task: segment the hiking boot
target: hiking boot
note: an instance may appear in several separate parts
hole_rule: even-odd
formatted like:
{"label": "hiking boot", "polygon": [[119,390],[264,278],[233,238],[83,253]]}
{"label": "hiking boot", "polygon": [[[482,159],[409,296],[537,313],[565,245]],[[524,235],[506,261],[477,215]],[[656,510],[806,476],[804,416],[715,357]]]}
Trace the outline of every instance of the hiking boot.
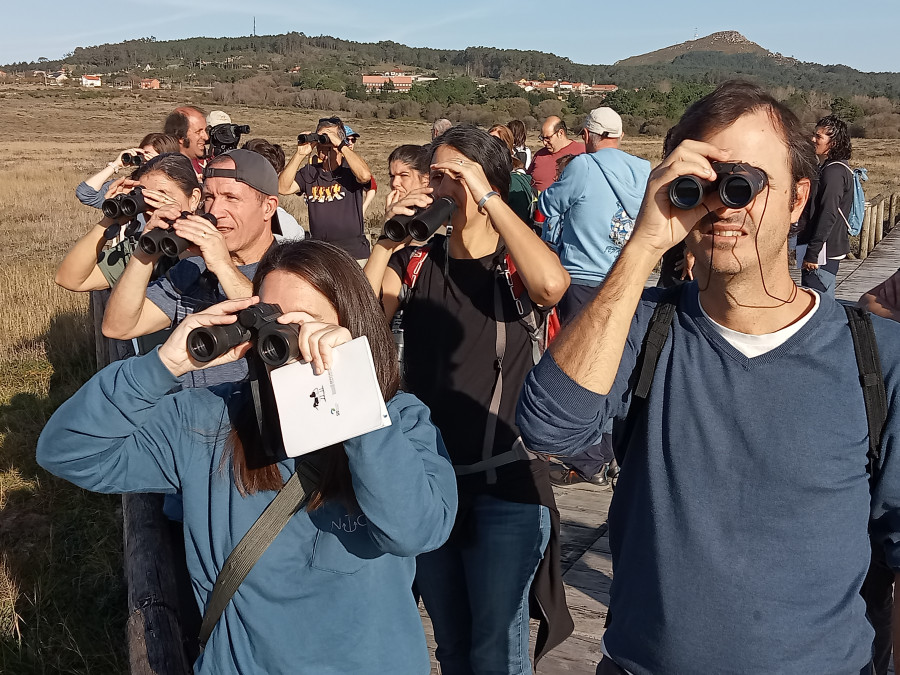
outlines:
{"label": "hiking boot", "polygon": [[615,459],[613,459],[605,468],[605,475],[608,480],[610,486],[615,490],[620,469]]}
{"label": "hiking boot", "polygon": [[586,483],[600,487],[608,487],[610,484],[606,475],[607,471],[605,466],[599,473],[587,479],[582,476],[574,469],[570,469],[564,465],[551,466],[549,470],[551,484],[562,487],[566,487],[582,483]]}

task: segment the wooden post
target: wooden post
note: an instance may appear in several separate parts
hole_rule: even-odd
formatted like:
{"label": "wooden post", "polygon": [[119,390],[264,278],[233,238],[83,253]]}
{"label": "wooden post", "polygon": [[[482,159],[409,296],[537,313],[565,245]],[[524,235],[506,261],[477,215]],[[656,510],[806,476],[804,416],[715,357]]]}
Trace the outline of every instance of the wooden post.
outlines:
{"label": "wooden post", "polygon": [[870,205],[866,203],[863,223],[859,237],[859,244],[860,248],[859,253],[859,260],[865,260],[869,251],[868,240],[869,242],[869,232],[871,225],[871,215],[872,209]]}
{"label": "wooden post", "polygon": [[900,210],[900,194],[896,193],[892,193],[890,200],[888,222],[886,228],[889,233],[892,230],[896,223],[896,219],[898,214],[898,210]]}
{"label": "wooden post", "polygon": [[875,234],[877,214],[877,205],[873,202],[870,207],[870,226],[868,238],[868,252],[871,252],[875,246]]}
{"label": "wooden post", "polygon": [[885,198],[880,194],[876,199],[876,204],[872,205],[877,209],[875,215],[875,244],[877,245],[883,237],[884,207]]}

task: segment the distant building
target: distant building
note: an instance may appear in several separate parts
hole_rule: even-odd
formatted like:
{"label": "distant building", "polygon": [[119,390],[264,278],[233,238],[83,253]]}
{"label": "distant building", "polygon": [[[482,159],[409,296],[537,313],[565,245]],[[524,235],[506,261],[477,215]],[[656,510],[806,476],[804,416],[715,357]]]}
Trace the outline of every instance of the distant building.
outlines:
{"label": "distant building", "polygon": [[140,89],[145,90],[156,90],[160,89],[160,81],[155,78],[145,78],[140,81]]}
{"label": "distant building", "polygon": [[606,84],[602,85],[586,84],[582,82],[556,81],[545,80],[539,81],[521,79],[514,83],[527,92],[534,91],[559,94],[576,92],[580,94],[591,96],[604,96],[618,89],[617,85]]}
{"label": "distant building", "polygon": [[86,87],[101,87],[102,83],[101,76],[97,75],[82,75],[81,78],[81,86]]}
{"label": "distant building", "polygon": [[396,73],[390,73],[383,75],[362,75],[362,83],[367,93],[382,92],[389,81],[394,91],[401,92],[407,92],[411,89],[413,77]]}
{"label": "distant building", "polygon": [[57,71],[52,73],[47,74],[45,78],[48,84],[55,85],[61,85],[69,79],[65,72],[61,71]]}

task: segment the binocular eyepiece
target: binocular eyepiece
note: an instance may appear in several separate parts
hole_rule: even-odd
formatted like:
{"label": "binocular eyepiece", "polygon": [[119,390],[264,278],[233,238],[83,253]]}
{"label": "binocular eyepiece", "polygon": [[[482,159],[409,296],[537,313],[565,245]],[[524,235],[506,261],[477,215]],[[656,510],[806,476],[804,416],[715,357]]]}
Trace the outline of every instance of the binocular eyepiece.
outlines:
{"label": "binocular eyepiece", "polygon": [[138,167],[142,165],[144,160],[143,156],[139,154],[123,153],[121,158],[122,162],[125,166],[131,166]]}
{"label": "binocular eyepiece", "polygon": [[298,134],[298,145],[304,144],[315,143],[326,145],[331,145],[331,140],[327,135],[316,133]]}
{"label": "binocular eyepiece", "polygon": [[141,186],[137,186],[126,194],[120,194],[108,199],[104,200],[101,205],[101,210],[105,216],[111,219],[117,219],[121,217],[134,218],[139,214],[147,211],[148,206],[144,200]]}
{"label": "binocular eyepiece", "polygon": [[393,241],[402,241],[411,236],[414,241],[426,241],[443,225],[448,222],[457,208],[456,204],[451,198],[442,197],[434,200],[427,208],[419,209],[413,216],[398,214],[393,217],[384,224],[384,234]]}
{"label": "binocular eyepiece", "polygon": [[207,363],[223,355],[233,348],[251,340],[255,342],[256,352],[265,363],[273,367],[279,367],[299,357],[298,326],[280,324],[276,321],[282,314],[280,306],[276,304],[259,303],[237,313],[237,321],[231,324],[199,327],[192,330],[187,337],[187,349],[192,358],[202,363]]}
{"label": "binocular eyepiece", "polygon": [[767,186],[767,176],[762,170],[745,163],[713,162],[711,164],[717,176],[714,182],[691,175],[679,177],[669,184],[669,199],[675,207],[686,210],[694,208],[702,202],[706,194],[717,190],[722,204],[729,208],[745,208]]}
{"label": "binocular eyepiece", "polygon": [[[148,255],[154,255],[160,252],[167,257],[176,258],[193,244],[192,242],[176,234],[172,229],[156,228],[142,235],[138,242],[140,249]],[[218,220],[212,214],[196,214],[207,220],[215,226]],[[184,210],[180,217],[185,217],[192,214]],[[170,225],[175,221],[168,221]]]}

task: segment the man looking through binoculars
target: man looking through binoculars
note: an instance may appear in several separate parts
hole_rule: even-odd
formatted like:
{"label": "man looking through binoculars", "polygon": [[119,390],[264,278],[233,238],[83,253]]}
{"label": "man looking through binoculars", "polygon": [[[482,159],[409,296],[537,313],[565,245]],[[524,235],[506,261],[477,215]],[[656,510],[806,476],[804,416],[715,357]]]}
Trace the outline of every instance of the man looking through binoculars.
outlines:
{"label": "man looking through binoculars", "polygon": [[[330,242],[344,249],[363,265],[369,256],[370,246],[364,231],[363,203],[364,193],[369,188],[372,176],[369,165],[348,145],[343,122],[337,117],[319,119],[315,134],[301,134],[298,138],[298,149],[279,176],[278,187],[280,194],[304,194],[308,205],[310,237]],[[304,161],[312,155],[312,161],[305,165]]]}
{"label": "man looking through binoculars", "polygon": [[[156,257],[137,251],[113,291],[104,316],[103,331],[109,337],[125,339],[154,332],[178,323],[187,315],[227,299],[248,297],[252,290],[250,282],[258,262],[274,241],[270,222],[278,206],[277,175],[271,164],[260,154],[241,149],[216,157],[206,169],[203,187],[203,204],[206,213],[215,216],[216,224],[196,215],[183,216],[177,207],[159,207],[147,224],[146,232],[159,228],[173,229],[176,234],[192,243],[187,252],[193,256],[179,262],[165,277],[148,285]],[[209,386],[218,382],[241,380],[246,372],[245,363],[239,362],[226,368],[192,372],[191,386]]]}

